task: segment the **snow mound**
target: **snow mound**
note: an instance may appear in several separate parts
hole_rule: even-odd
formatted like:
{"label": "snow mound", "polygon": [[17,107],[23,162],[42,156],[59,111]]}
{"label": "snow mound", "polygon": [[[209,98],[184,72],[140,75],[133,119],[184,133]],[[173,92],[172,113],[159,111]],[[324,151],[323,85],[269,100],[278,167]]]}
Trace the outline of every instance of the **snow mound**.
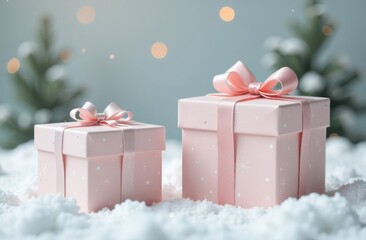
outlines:
{"label": "snow mound", "polygon": [[51,232],[56,232],[61,230],[65,227],[65,223],[69,215],[77,215],[79,210],[75,200],[66,199],[60,196],[47,196],[40,198],[34,198],[22,204],[18,207],[10,208],[9,211],[0,216],[0,222],[7,227],[2,229],[3,234],[8,235],[16,234],[17,235],[35,235],[50,231]]}
{"label": "snow mound", "polygon": [[288,199],[280,205],[268,209],[260,208],[245,209],[229,205],[221,206],[208,201],[194,201],[187,199],[181,199],[181,145],[176,142],[168,142],[166,151],[163,158],[163,202],[148,207],[142,202],[128,200],[115,206],[113,210],[104,209],[96,213],[86,214],[78,212],[79,208],[73,199],[66,199],[60,196],[52,196],[36,197],[37,187],[36,183],[37,161],[36,153],[31,143],[25,144],[12,151],[0,151],[0,167],[3,173],[0,177],[0,239],[112,239],[117,239],[188,240],[243,239],[277,239],[281,240],[294,239],[366,239],[366,170],[366,143],[352,145],[348,140],[341,138],[332,138],[327,141],[326,183],[327,193],[323,195],[312,194],[296,199]]}
{"label": "snow mound", "polygon": [[[282,205],[275,207],[270,211],[264,217],[253,223],[255,229],[259,228],[262,232],[264,237],[276,239],[317,239],[319,235],[335,235],[341,231],[350,228],[361,228],[362,225],[357,214],[355,213],[350,204],[346,199],[337,194],[333,197],[329,197],[325,195],[311,194],[298,199],[300,200],[290,199],[284,202]],[[286,226],[286,231],[284,231],[284,226]]]}

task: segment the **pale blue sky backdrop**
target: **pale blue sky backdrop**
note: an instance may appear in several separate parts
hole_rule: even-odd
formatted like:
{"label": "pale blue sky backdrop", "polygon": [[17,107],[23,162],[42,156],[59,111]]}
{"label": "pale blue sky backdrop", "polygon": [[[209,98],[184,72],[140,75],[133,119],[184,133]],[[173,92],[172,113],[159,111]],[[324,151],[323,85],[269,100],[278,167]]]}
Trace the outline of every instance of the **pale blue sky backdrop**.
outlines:
{"label": "pale blue sky backdrop", "polygon": [[[48,14],[52,17],[58,46],[70,47],[73,51],[73,56],[67,67],[72,85],[86,85],[89,92],[80,100],[80,104],[87,100],[95,103],[100,111],[111,101],[115,101],[124,108],[132,111],[138,121],[167,125],[167,137],[180,139],[180,131],[177,127],[177,100],[181,98],[202,95],[213,92],[212,81],[213,76],[224,71],[239,59],[245,62],[260,80],[264,80],[271,71],[261,64],[262,56],[267,52],[262,43],[271,35],[290,36],[286,24],[293,18],[302,18],[304,1],[284,0],[238,0],[234,1],[198,0],[175,1],[171,0],[105,0],[101,1],[93,0],[66,1],[62,0],[0,0],[0,104],[15,101],[6,68],[8,60],[17,56],[17,49],[22,42],[35,39],[35,31],[41,15]],[[337,22],[337,30],[325,53],[324,57],[341,53],[347,54],[353,65],[359,67],[364,76],[366,71],[366,37],[365,18],[366,0],[324,0],[328,13]],[[84,6],[92,6],[95,10],[96,16],[93,22],[87,25],[80,24],[77,20],[76,13]],[[159,60],[152,57],[150,49],[154,42],[164,42],[168,48],[168,56]],[[225,22],[220,19],[219,12],[223,6],[231,6],[235,11],[235,19],[230,22]],[[114,54],[114,59],[110,59],[110,54]]]}

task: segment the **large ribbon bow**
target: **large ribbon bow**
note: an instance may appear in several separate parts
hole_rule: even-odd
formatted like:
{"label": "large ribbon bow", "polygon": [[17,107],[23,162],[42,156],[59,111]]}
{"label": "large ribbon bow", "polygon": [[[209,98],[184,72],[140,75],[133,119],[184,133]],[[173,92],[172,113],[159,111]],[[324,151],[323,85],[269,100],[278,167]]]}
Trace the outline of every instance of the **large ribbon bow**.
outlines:
{"label": "large ribbon bow", "polygon": [[[255,95],[259,95],[265,97],[274,97],[290,93],[292,91],[297,88],[298,82],[296,73],[291,69],[287,67],[284,67],[278,70],[268,77],[263,83],[257,82],[255,77],[251,71],[240,61],[238,61],[227,71],[223,74],[216,75],[213,80],[214,87],[217,91],[226,95],[232,96],[248,94]],[[279,85],[279,89],[275,89],[276,85]]]}
{"label": "large ribbon bow", "polygon": [[[235,204],[235,162],[236,158],[235,154],[234,121],[235,104],[239,102],[254,99],[258,97],[262,97],[275,99],[280,98],[286,101],[299,102],[302,107],[302,121],[303,129],[300,141],[300,164],[303,165],[307,162],[308,157],[307,153],[309,148],[309,118],[310,110],[308,102],[301,99],[284,98],[281,96],[287,94],[296,89],[298,82],[297,76],[293,70],[287,67],[283,67],[268,77],[263,83],[257,82],[255,77],[252,73],[242,62],[238,61],[227,71],[224,74],[216,75],[213,80],[213,84],[219,95],[230,96],[219,101],[218,109],[217,131],[218,139],[218,166],[218,202],[221,204]],[[303,182],[302,178],[307,175],[306,171],[302,170],[307,168],[300,167],[299,182]],[[299,185],[298,193],[303,193],[305,184]],[[241,96],[236,99],[235,96]]]}
{"label": "large ribbon bow", "polygon": [[133,115],[131,112],[121,109],[118,105],[113,102],[108,105],[105,109],[103,113],[97,113],[96,107],[91,102],[86,102],[81,108],[77,108],[73,109],[70,113],[71,118],[83,124],[88,125],[98,125],[96,124],[105,125],[109,125],[111,126],[121,124],[125,124],[131,122]]}

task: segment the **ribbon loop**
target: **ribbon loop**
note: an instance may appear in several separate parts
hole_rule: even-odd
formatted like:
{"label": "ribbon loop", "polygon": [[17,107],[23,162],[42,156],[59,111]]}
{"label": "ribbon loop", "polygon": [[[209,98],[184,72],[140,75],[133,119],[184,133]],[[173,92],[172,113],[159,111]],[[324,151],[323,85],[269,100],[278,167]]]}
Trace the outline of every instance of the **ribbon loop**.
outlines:
{"label": "ribbon loop", "polygon": [[97,113],[96,107],[91,102],[86,102],[81,108],[77,108],[73,109],[70,113],[70,117],[82,124],[91,125],[97,124],[108,125],[112,125],[129,123],[132,120],[133,116],[132,112],[121,109],[118,105],[113,102],[108,105],[102,113]]}
{"label": "ribbon loop", "polygon": [[[287,94],[295,90],[298,84],[298,79],[296,74],[291,68],[285,67],[278,70],[267,78],[263,83],[257,82],[255,77],[251,71],[240,61],[236,62],[226,73],[217,75],[213,79],[213,83],[214,87],[217,91],[226,95],[233,96],[249,94],[254,95],[259,95],[263,97],[271,97],[283,95]],[[279,89],[276,89],[276,86],[279,86]]]}
{"label": "ribbon loop", "polygon": [[253,74],[241,61],[236,62],[226,73],[214,76],[213,83],[215,89],[219,92],[224,93],[230,95],[242,95],[248,93],[248,84],[256,82],[255,76]]}

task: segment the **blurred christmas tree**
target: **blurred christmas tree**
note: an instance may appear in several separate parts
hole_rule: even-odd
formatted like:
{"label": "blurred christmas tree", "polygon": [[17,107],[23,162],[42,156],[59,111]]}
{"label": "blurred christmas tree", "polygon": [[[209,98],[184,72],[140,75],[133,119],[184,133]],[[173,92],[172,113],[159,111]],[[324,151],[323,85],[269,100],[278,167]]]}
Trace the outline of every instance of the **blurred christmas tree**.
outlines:
{"label": "blurred christmas tree", "polygon": [[319,59],[321,51],[332,36],[336,25],[327,17],[325,6],[321,4],[319,0],[307,0],[305,11],[305,21],[301,23],[295,20],[290,22],[290,28],[295,37],[284,39],[277,37],[271,37],[264,44],[271,52],[265,55],[263,59],[264,64],[275,69],[285,66],[292,68],[297,74],[300,82],[297,94],[327,97],[331,99],[331,125],[328,129],[328,135],[339,135],[344,136],[355,142],[361,141],[365,138],[358,131],[351,131],[355,121],[355,116],[366,111],[366,105],[360,102],[354,92],[355,84],[359,79],[359,73],[357,69],[350,67],[347,58],[343,56],[332,57],[326,61],[322,61]]}
{"label": "blurred christmas tree", "polygon": [[[51,24],[49,17],[44,17],[41,21],[36,42],[25,42],[21,44],[18,50],[18,54],[23,60],[19,70],[20,63],[15,59],[15,62],[8,64],[8,69],[18,98],[24,107],[20,114],[15,113],[9,106],[4,105],[0,107],[0,126],[4,136],[0,143],[0,147],[11,149],[22,143],[33,139],[34,135],[33,129],[35,124],[43,123],[64,121],[68,114],[68,110],[71,106],[72,102],[83,93],[83,89],[79,88],[73,91],[69,90],[66,83],[67,77],[63,64],[66,61],[71,57],[71,51],[64,49],[58,52],[54,48],[54,42]],[[14,64],[18,66],[10,66]]]}

